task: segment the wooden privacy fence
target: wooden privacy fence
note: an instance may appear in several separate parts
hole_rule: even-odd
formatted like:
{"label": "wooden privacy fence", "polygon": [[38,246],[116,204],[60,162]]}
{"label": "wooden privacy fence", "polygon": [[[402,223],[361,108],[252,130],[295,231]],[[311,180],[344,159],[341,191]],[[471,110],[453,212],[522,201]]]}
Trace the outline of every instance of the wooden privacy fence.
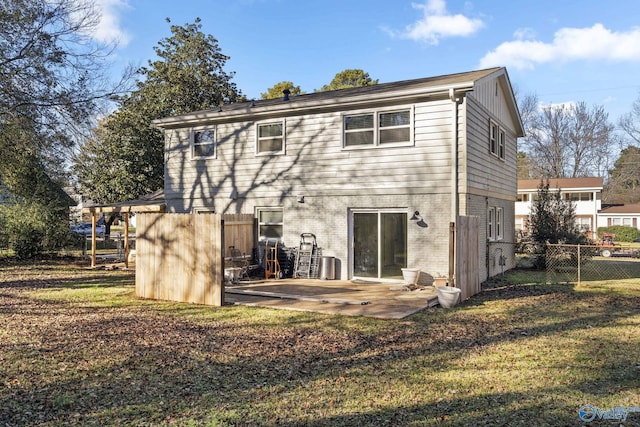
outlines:
{"label": "wooden privacy fence", "polygon": [[456,286],[461,289],[461,299],[465,300],[480,292],[480,280],[479,273],[480,269],[479,236],[479,217],[475,216],[458,216],[455,232],[456,247],[455,266]]}
{"label": "wooden privacy fence", "polygon": [[223,214],[224,228],[223,227],[224,236],[225,250],[232,246],[239,250],[244,255],[252,255],[252,252],[256,246],[257,239],[256,235],[255,217],[251,214]]}
{"label": "wooden privacy fence", "polygon": [[224,302],[224,259],[227,237],[235,247],[250,254],[254,245],[254,237],[253,216],[245,214],[231,215],[205,214],[187,214],[146,213],[138,215],[136,230],[136,295],[145,298],[221,306]]}

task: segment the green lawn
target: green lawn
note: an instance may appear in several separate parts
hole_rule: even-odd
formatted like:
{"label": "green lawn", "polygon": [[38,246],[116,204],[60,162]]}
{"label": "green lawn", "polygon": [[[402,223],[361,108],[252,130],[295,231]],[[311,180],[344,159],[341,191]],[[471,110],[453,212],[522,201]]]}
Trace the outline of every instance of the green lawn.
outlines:
{"label": "green lawn", "polygon": [[[580,286],[535,284],[536,275],[521,270],[498,278],[471,300],[450,310],[435,308],[399,321],[381,320],[231,306],[219,308],[135,299],[133,272],[87,269],[82,265],[56,263],[18,264],[4,262],[0,269],[0,425],[65,425],[362,426],[502,425],[507,426],[612,425],[606,421],[580,422],[578,410],[587,403],[599,408],[640,406],[640,283],[601,282]],[[625,426],[640,425],[640,413],[629,413]]]}

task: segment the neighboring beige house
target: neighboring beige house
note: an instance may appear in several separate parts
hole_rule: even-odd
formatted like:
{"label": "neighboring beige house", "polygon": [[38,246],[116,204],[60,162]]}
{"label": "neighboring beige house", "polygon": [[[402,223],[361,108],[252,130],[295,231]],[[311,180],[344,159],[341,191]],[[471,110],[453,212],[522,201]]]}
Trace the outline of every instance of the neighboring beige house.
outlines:
{"label": "neighboring beige house", "polygon": [[598,227],[619,226],[629,226],[640,230],[640,203],[636,204],[632,204],[612,206],[606,207],[601,210],[598,215]]}
{"label": "neighboring beige house", "polygon": [[[574,202],[576,222],[578,227],[591,238],[596,239],[597,227],[601,226],[598,221],[598,213],[601,208],[601,204],[603,185],[603,177],[584,177],[582,178],[558,178],[549,180],[549,189],[554,192],[560,190],[562,198]],[[537,195],[541,180],[537,179],[530,179],[526,180],[518,180],[518,194],[515,206],[515,224],[516,232],[528,233],[528,221],[532,205]]]}
{"label": "neighboring beige house", "polygon": [[224,105],[220,108],[161,119],[153,122],[165,132],[165,193],[167,213],[250,213],[256,217],[258,238],[280,239],[285,246],[298,247],[301,233],[314,233],[325,255],[337,258],[337,279],[401,280],[401,267],[419,268],[433,276],[446,275],[456,247],[450,247],[450,224],[455,225],[459,215],[480,217],[477,257],[481,260],[477,274],[481,281],[500,271],[489,260],[489,253],[502,242],[505,262],[501,269],[514,267],[514,205],[516,197],[516,139],[524,134],[522,124],[506,68],[496,68],[334,91]]}

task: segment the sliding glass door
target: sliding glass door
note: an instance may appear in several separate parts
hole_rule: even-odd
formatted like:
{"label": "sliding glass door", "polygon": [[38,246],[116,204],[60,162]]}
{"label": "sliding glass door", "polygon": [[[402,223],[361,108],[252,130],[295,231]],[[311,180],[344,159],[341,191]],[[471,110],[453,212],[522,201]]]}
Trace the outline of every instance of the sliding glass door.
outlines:
{"label": "sliding glass door", "polygon": [[352,238],[352,272],[354,277],[389,279],[402,279],[401,268],[406,268],[407,250],[407,212],[380,210],[354,210],[352,214],[352,228],[351,232]]}

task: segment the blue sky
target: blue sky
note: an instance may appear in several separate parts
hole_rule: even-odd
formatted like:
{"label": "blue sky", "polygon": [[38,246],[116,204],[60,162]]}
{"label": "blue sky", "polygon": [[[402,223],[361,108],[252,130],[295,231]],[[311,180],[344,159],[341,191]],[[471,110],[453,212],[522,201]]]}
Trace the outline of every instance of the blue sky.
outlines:
{"label": "blue sky", "polygon": [[113,62],[113,75],[121,73],[126,64],[143,65],[154,56],[153,47],[171,33],[166,18],[179,25],[193,22],[196,17],[202,18],[203,32],[215,36],[223,53],[230,56],[226,69],[236,73],[234,81],[246,96],[257,99],[278,81],[289,80],[309,93],[330,82],[336,73],[347,68],[361,68],[381,83],[446,74],[495,66],[506,66],[513,85],[520,94],[536,93],[543,104],[585,101],[590,105],[603,105],[615,123],[622,114],[630,112],[632,102],[640,97],[640,2],[636,0],[560,0],[514,1],[480,0],[471,1],[433,0],[356,1],[346,0],[97,0],[102,12],[102,20],[95,37],[102,40],[120,40]]}

